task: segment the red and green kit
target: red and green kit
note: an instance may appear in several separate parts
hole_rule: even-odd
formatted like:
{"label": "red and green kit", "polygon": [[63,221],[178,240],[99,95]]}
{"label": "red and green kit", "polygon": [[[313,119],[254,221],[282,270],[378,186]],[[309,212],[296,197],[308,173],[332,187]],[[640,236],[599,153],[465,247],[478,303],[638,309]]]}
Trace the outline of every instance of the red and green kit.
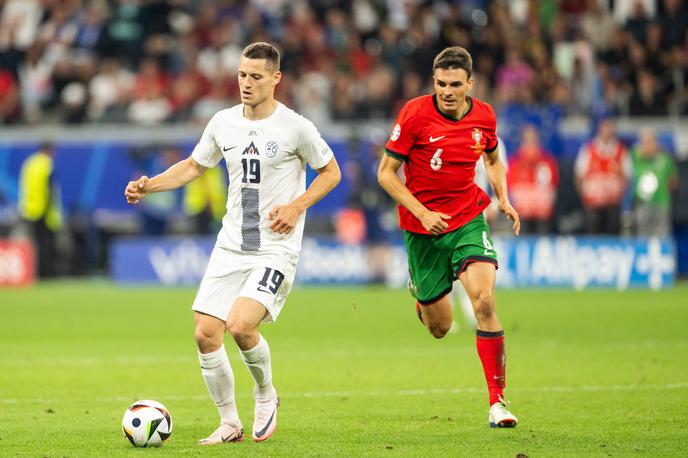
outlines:
{"label": "red and green kit", "polygon": [[[474,181],[476,163],[484,153],[497,152],[496,115],[490,105],[477,99],[468,97],[469,108],[461,119],[452,118],[439,110],[434,95],[425,95],[409,101],[400,112],[386,146],[386,154],[404,162],[405,186],[427,209],[449,215],[448,228],[440,235],[432,236],[415,216],[403,206],[399,206],[400,227],[406,231],[405,235],[412,281],[417,289],[417,297],[421,303],[432,302],[450,290],[452,282],[471,261],[497,262],[487,224],[481,216],[482,212],[490,203],[489,197]],[[438,252],[438,239],[452,238],[450,244]]]}

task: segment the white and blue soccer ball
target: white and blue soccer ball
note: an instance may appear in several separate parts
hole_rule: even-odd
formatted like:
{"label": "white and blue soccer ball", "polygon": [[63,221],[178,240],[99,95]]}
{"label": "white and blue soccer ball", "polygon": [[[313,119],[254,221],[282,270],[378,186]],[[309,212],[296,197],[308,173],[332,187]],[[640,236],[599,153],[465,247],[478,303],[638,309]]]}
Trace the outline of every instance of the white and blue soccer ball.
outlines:
{"label": "white and blue soccer ball", "polygon": [[159,447],[169,438],[172,432],[172,418],[167,408],[161,403],[151,400],[140,400],[128,407],[124,414],[122,422],[122,430],[126,438],[136,447]]}

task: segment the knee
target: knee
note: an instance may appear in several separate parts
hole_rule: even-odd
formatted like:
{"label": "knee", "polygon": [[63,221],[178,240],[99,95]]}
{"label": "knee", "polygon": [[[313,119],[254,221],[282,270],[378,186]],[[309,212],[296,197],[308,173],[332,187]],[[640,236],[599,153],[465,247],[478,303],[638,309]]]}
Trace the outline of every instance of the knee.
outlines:
{"label": "knee", "polygon": [[474,303],[474,308],[477,321],[487,321],[492,319],[495,315],[495,302],[494,295],[490,292],[483,292],[485,293],[480,293]]}
{"label": "knee", "polygon": [[228,332],[232,335],[233,339],[239,344],[248,340],[249,340],[255,331],[254,327],[244,322],[240,321],[234,322],[228,322],[227,327]]}
{"label": "knee", "polygon": [[449,331],[452,323],[447,324],[443,323],[431,323],[428,327],[429,331],[435,338],[440,339],[444,337]]}
{"label": "knee", "polygon": [[222,344],[223,338],[223,334],[207,328],[196,325],[194,333],[194,338],[201,353],[208,353],[217,350]]}

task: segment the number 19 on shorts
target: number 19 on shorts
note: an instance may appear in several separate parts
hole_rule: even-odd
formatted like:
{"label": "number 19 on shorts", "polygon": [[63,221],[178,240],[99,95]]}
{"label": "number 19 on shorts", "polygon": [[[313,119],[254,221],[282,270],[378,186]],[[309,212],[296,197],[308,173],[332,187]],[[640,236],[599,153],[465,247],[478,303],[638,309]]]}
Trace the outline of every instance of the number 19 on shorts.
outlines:
{"label": "number 19 on shorts", "polygon": [[257,288],[258,291],[263,292],[275,294],[277,293],[285,277],[283,273],[275,269],[270,268],[266,268],[262,279],[258,282],[259,286]]}

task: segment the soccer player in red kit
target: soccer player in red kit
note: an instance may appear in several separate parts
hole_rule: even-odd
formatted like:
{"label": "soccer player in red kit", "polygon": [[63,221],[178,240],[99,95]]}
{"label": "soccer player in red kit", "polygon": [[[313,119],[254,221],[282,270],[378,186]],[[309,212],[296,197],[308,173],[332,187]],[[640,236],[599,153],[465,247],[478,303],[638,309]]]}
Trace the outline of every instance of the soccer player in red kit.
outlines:
{"label": "soccer player in red kit", "polygon": [[[497,258],[482,211],[491,203],[487,194],[474,183],[475,166],[480,157],[484,160],[489,181],[499,201],[499,208],[513,223],[514,234],[518,235],[520,228],[519,216],[508,200],[504,164],[499,160],[495,113],[490,105],[468,95],[472,85],[472,60],[470,54],[462,47],[448,47],[435,57],[433,68],[434,94],[418,97],[406,103],[396,120],[378,171],[378,182],[399,204],[400,225],[403,229],[409,264],[409,288],[417,300],[416,307],[419,317],[435,338],[443,338],[452,324],[452,308],[448,294],[455,279],[460,279],[470,297],[477,320],[477,350],[483,367],[489,394],[489,422],[491,427],[513,427],[518,423],[504,399],[505,371],[504,331],[496,313],[495,290]],[[406,180],[404,184],[396,174],[403,163]]]}

